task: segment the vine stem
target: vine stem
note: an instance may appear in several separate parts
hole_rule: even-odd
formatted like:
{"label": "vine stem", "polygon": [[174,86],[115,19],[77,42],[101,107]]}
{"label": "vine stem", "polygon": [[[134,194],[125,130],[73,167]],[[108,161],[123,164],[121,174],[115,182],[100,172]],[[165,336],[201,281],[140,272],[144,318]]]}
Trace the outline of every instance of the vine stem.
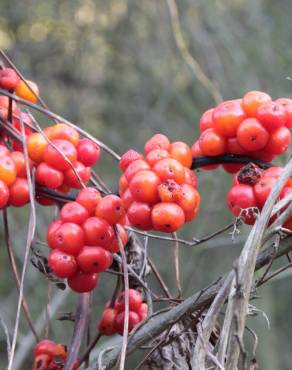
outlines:
{"label": "vine stem", "polygon": [[73,367],[78,357],[78,355],[81,344],[86,328],[89,315],[90,297],[90,292],[80,294],[78,300],[78,304],[75,315],[75,323],[71,343],[69,348],[67,360],[64,367],[64,370],[72,370]]}

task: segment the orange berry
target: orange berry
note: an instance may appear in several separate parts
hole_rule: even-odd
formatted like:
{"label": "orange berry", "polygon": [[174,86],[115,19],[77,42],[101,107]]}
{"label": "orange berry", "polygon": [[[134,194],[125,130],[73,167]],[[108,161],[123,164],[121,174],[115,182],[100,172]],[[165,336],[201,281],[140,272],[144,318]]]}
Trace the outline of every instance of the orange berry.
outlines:
{"label": "orange berry", "polygon": [[33,133],[26,139],[27,148],[30,159],[38,163],[42,162],[43,160],[45,150],[48,145],[48,143],[44,137],[41,133]]}
{"label": "orange berry", "polygon": [[78,144],[80,139],[79,134],[75,128],[71,127],[66,124],[62,123],[59,123],[54,126],[51,127],[50,132],[50,139],[52,140],[59,139],[66,140],[70,142],[76,147]]}
{"label": "orange berry", "polygon": [[182,142],[175,142],[171,144],[170,149],[170,154],[171,158],[175,159],[185,166],[186,167],[190,168],[192,163],[192,154],[191,149],[186,143]]}
{"label": "orange berry", "polygon": [[[37,85],[32,81],[26,80],[25,81],[21,80],[17,85],[15,91],[16,95],[19,97],[32,103],[36,103],[39,95],[39,89]],[[29,87],[27,86],[28,84],[29,86]]]}
{"label": "orange berry", "polygon": [[272,101],[272,100],[271,96],[263,92],[259,91],[250,91],[245,94],[242,100],[242,105],[244,110],[249,117],[256,117],[257,111],[260,106],[264,104]]}

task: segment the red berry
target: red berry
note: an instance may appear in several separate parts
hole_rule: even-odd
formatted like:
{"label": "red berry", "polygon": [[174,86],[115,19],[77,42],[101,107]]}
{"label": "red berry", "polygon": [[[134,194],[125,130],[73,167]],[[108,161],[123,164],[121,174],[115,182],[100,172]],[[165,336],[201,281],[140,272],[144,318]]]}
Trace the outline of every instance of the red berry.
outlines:
{"label": "red berry", "polygon": [[78,293],[83,293],[88,292],[94,290],[96,286],[98,281],[99,275],[95,273],[93,274],[86,274],[81,271],[78,271],[78,272],[67,280],[68,282],[69,287],[74,291]]}
{"label": "red berry", "polygon": [[197,177],[195,173],[191,170],[190,169],[185,167],[185,183],[190,185],[194,187],[195,189],[197,186]]}
{"label": "red berry", "polygon": [[143,170],[150,170],[150,166],[149,165],[145,160],[139,159],[138,159],[129,164],[125,172],[125,176],[127,181],[129,182],[133,177],[134,175]]}
{"label": "red berry", "polygon": [[54,249],[50,254],[48,258],[48,263],[50,267],[54,272],[57,277],[62,278],[67,278],[74,275],[76,272],[78,268],[76,261],[74,256],[72,255],[67,254],[57,249]]}
{"label": "red berry", "polygon": [[148,171],[141,171],[136,174],[130,181],[129,188],[135,200],[140,202],[151,203],[155,203],[159,200],[158,191],[157,189],[161,181],[155,172],[146,170]]}
{"label": "red berry", "polygon": [[195,208],[198,214],[200,202],[200,196],[197,190],[191,186],[187,184],[183,184],[181,187],[181,195],[178,200],[177,203],[183,210],[185,212],[191,212]]}
{"label": "red berry", "polygon": [[78,224],[83,224],[88,217],[89,217],[89,213],[88,212],[82,205],[77,202],[69,202],[62,207],[61,214],[61,219],[63,223],[68,222],[70,222]]}
{"label": "red berry", "polygon": [[41,162],[37,167],[36,171],[36,175],[35,175],[37,183],[44,186],[49,188],[56,189],[62,185],[64,180],[64,176],[62,172],[58,170],[44,162]]}
{"label": "red berry", "polygon": [[51,340],[47,339],[45,339],[37,343],[37,344],[34,349],[34,357],[36,357],[40,355],[47,355],[52,358],[53,357],[55,353],[56,343]]}
{"label": "red berry", "polygon": [[246,150],[240,145],[237,138],[235,137],[233,138],[229,138],[227,141],[226,149],[226,153],[228,153],[242,155],[246,154]]}
{"label": "red berry", "polygon": [[[193,158],[195,159],[195,158],[204,156],[201,148],[198,139],[198,141],[194,142],[191,149]],[[202,169],[207,170],[212,170],[220,166],[219,164],[213,164],[215,165],[211,165],[203,166]]]}
{"label": "red berry", "polygon": [[165,135],[161,134],[156,134],[150,138],[146,143],[144,149],[146,155],[151,151],[157,149],[165,149],[163,150],[169,151],[170,147],[170,142],[168,138]]}
{"label": "red berry", "polygon": [[291,135],[289,130],[287,127],[283,126],[271,133],[269,139],[265,148],[265,151],[271,154],[275,155],[279,155],[285,152],[289,147],[291,140]]}
{"label": "red berry", "polygon": [[[115,329],[118,334],[123,335],[124,324],[125,316],[125,312],[121,312],[119,313],[118,313],[115,319]],[[140,322],[140,318],[138,314],[135,312],[131,311],[129,312],[128,323],[128,332],[131,332],[136,325]]]}
{"label": "red berry", "polygon": [[174,159],[175,159],[183,165],[188,168],[190,168],[192,163],[192,154],[191,149],[186,143],[182,142],[173,142],[170,147],[170,157]]}
{"label": "red berry", "polygon": [[181,163],[176,160],[171,158],[166,158],[168,159],[163,159],[158,162],[154,165],[153,169],[162,181],[169,180],[171,179],[175,181],[179,184],[181,184],[185,182],[185,172],[184,167]]}
{"label": "red berry", "polygon": [[270,102],[262,105],[261,105],[257,111],[257,118],[266,129],[270,132],[272,132],[285,125],[287,120],[287,116],[285,108],[279,103],[274,102]]}
{"label": "red berry", "polygon": [[[132,311],[139,311],[143,301],[140,293],[134,289],[129,289],[129,310]],[[116,303],[115,308],[120,312],[125,310],[125,292],[122,292]]]}
{"label": "red berry", "polygon": [[125,212],[123,204],[121,198],[115,195],[108,195],[101,199],[97,206],[96,211],[95,213],[96,217],[100,217],[104,219],[111,224],[115,224],[119,223],[121,219],[125,216]]}
{"label": "red berry", "polygon": [[288,128],[292,128],[292,99],[286,98],[280,98],[276,100],[275,103],[279,103],[280,104],[285,108],[286,114],[286,119],[287,117],[286,123],[286,127]]}
{"label": "red berry", "polygon": [[105,248],[111,244],[114,238],[114,231],[112,226],[105,220],[101,218],[95,217],[90,217],[83,223],[82,227],[84,231],[85,239],[85,244],[89,246],[100,246]]}
{"label": "red berry", "polygon": [[174,232],[181,228],[185,222],[185,217],[183,209],[175,203],[158,203],[153,207],[152,214],[152,221],[154,229],[163,232]]}
{"label": "red berry", "polygon": [[245,209],[254,208],[258,206],[253,190],[253,186],[243,184],[239,184],[232,187],[228,194],[227,200],[228,202],[228,206],[234,216],[238,217],[239,215],[243,218],[246,223],[253,224],[255,220],[254,217],[254,212],[251,210],[244,212]]}
{"label": "red berry", "polygon": [[47,237],[48,246],[53,249],[57,248],[59,246],[56,244],[55,237],[55,233],[58,228],[62,225],[62,221],[61,220],[57,220],[53,222],[52,222],[49,227],[47,231],[46,239]]}
{"label": "red berry", "polygon": [[79,141],[80,140],[78,131],[74,128],[69,126],[66,124],[62,123],[58,123],[50,128],[49,136],[50,140],[54,140],[59,139],[68,141],[72,143],[75,147],[78,145]]}
{"label": "red berry", "polygon": [[262,209],[265,203],[268,196],[269,196],[270,192],[274,185],[277,180],[275,177],[266,177],[266,176],[260,180],[254,187],[254,192],[259,208]]}
{"label": "red berry", "polygon": [[86,208],[90,216],[92,216],[95,214],[95,210],[97,205],[102,198],[100,192],[96,189],[92,187],[88,187],[83,189],[79,192],[79,193],[76,199],[76,201],[80,204],[85,208]]}
{"label": "red berry", "polygon": [[9,190],[9,204],[12,206],[17,207],[21,207],[28,203],[29,203],[30,199],[29,191],[29,187],[27,179],[23,178],[16,178],[15,182],[12,185]]}
{"label": "red berry", "polygon": [[57,248],[68,254],[76,255],[80,252],[84,245],[84,232],[82,228],[78,225],[74,223],[64,223],[55,231],[53,245]]}
{"label": "red berry", "polygon": [[101,319],[98,325],[98,327],[99,333],[104,335],[109,336],[113,335],[115,332],[115,321],[117,313],[117,310],[113,308],[107,308],[103,311]]}
{"label": "red berry", "polygon": [[2,156],[4,157],[0,157],[0,180],[4,181],[8,187],[12,185],[14,182],[16,178],[16,167],[13,161],[10,157],[6,156]]}
{"label": "red berry", "polygon": [[221,135],[220,135],[212,129],[206,129],[201,135],[199,139],[199,143],[201,151],[204,156],[217,156],[225,153],[226,149],[226,139]]}
{"label": "red berry", "polygon": [[63,171],[70,169],[70,164],[75,165],[77,161],[77,152],[73,144],[66,140],[57,139],[52,141],[53,147],[50,143],[46,148],[44,152],[44,161],[48,164],[57,169]]}
{"label": "red berry", "polygon": [[237,132],[237,138],[239,143],[245,150],[250,151],[255,151],[260,150],[264,148],[268,142],[269,138],[269,134],[267,130],[263,127],[257,119],[253,118],[248,118],[243,121],[240,125]]}
{"label": "red berry", "polygon": [[112,254],[104,249],[100,247],[89,246],[85,246],[77,256],[77,263],[81,270],[85,273],[98,273],[102,272],[106,270],[111,266],[112,262]]}
{"label": "red berry", "polygon": [[147,203],[133,202],[128,209],[127,214],[129,221],[131,224],[139,229],[144,230],[148,230],[152,229],[153,225],[152,226],[151,208]]}
{"label": "red berry", "polygon": [[201,117],[200,118],[199,124],[200,126],[200,131],[201,133],[206,130],[210,128],[213,128],[213,115],[214,109],[212,108],[203,113]]}
{"label": "red berry", "polygon": [[30,135],[29,135],[26,142],[28,152],[30,159],[37,163],[43,162],[44,158],[44,154],[46,149],[48,145],[48,143],[45,137],[40,133],[34,133]]}
{"label": "red berry", "polygon": [[[84,183],[86,186],[89,181],[91,174],[91,168],[89,167],[85,167],[81,162],[77,162],[73,167],[75,171],[75,173],[72,168],[70,168],[64,172],[64,183],[70,187],[78,189],[82,189]],[[76,173],[78,174],[83,184],[80,181]]]}
{"label": "red berry", "polygon": [[16,87],[20,80],[20,78],[13,68],[4,68],[0,70],[0,88],[7,90],[15,90]]}
{"label": "red berry", "polygon": [[132,150],[129,150],[125,153],[121,157],[119,165],[122,171],[124,172],[131,163],[139,159],[143,159],[143,158],[142,154],[141,154],[136,151],[131,149]]}
{"label": "red berry", "polygon": [[80,141],[77,147],[77,151],[78,161],[82,162],[86,167],[91,166],[95,164],[100,158],[100,147],[95,143],[91,140],[86,138]]}
{"label": "red berry", "polygon": [[122,194],[121,199],[122,199],[125,210],[129,210],[128,209],[130,206],[135,200],[130,189],[128,189]]}
{"label": "red berry", "polygon": [[249,117],[256,117],[256,114],[260,106],[264,104],[272,101],[271,97],[267,94],[263,92],[257,91],[251,91],[247,93],[243,97],[242,101],[242,105],[244,110]]}
{"label": "red berry", "polygon": [[158,188],[159,197],[162,202],[172,202],[176,203],[180,200],[182,196],[182,192],[181,185],[177,184],[174,180],[166,180],[160,184]]}
{"label": "red berry", "polygon": [[139,310],[137,312],[139,316],[141,321],[145,320],[147,318],[148,314],[148,307],[147,303],[142,303],[142,305],[141,305]]}
{"label": "red berry", "polygon": [[222,103],[218,105],[215,109],[213,113],[213,125],[214,129],[219,135],[230,138],[236,137],[237,130],[241,122],[246,118],[246,114],[243,109],[240,102],[231,100]]}
{"label": "red berry", "polygon": [[154,149],[147,154],[146,159],[149,165],[152,167],[160,160],[163,159],[168,158],[170,157],[170,153],[167,151],[163,149]]}

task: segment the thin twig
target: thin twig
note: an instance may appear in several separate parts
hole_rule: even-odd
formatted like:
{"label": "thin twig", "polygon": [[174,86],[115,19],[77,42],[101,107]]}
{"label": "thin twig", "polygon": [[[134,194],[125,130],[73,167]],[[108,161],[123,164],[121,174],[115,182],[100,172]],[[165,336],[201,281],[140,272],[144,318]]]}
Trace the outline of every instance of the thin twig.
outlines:
{"label": "thin twig", "polygon": [[174,262],[175,272],[176,284],[178,292],[178,298],[181,298],[182,296],[182,290],[180,278],[179,258],[179,245],[177,239],[177,235],[178,234],[174,233],[172,235],[174,239]]}

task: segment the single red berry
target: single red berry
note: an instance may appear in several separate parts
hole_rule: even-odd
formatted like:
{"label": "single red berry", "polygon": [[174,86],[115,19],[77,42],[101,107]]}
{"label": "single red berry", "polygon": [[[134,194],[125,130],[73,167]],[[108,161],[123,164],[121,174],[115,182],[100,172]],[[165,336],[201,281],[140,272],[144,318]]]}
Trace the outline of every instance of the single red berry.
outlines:
{"label": "single red berry", "polygon": [[104,219],[111,224],[115,224],[119,223],[121,219],[125,216],[125,212],[123,204],[121,198],[115,195],[108,195],[101,199],[96,208],[96,212],[95,213],[96,217],[100,217]]}
{"label": "single red berry", "polygon": [[265,148],[265,151],[271,154],[275,155],[279,155],[284,153],[289,147],[291,140],[291,136],[290,131],[287,127],[283,126],[282,126],[270,134],[270,135],[269,139]]}
{"label": "single red berry", "polygon": [[158,203],[153,207],[152,212],[152,221],[154,229],[163,232],[174,232],[181,228],[185,222],[185,217],[183,209],[178,205],[174,203]]}
{"label": "single red berry", "polygon": [[96,217],[90,217],[83,223],[82,227],[84,231],[85,239],[85,244],[89,246],[100,246],[105,248],[111,244],[114,238],[114,232],[113,228],[105,219]]}
{"label": "single red berry", "polygon": [[155,203],[159,200],[158,191],[158,187],[161,182],[160,178],[159,178],[155,172],[147,170],[148,171],[141,171],[134,175],[129,184],[129,188],[135,200],[139,202],[151,203]]}
{"label": "single red berry", "polygon": [[253,224],[255,220],[254,215],[254,210],[250,208],[256,208],[258,206],[252,186],[243,184],[239,184],[232,187],[228,194],[227,198],[228,206],[232,213],[236,217],[240,216],[244,219],[245,223]]}
{"label": "single red berry", "polygon": [[86,274],[81,271],[76,271],[78,272],[67,280],[69,287],[74,291],[78,293],[83,293],[88,292],[94,290],[96,286],[98,281],[99,275],[95,273],[91,274]]}
{"label": "single red berry", "polygon": [[122,171],[125,172],[128,166],[133,162],[139,159],[143,159],[143,155],[132,149],[130,150],[129,150],[125,153],[121,157],[119,165]]}
{"label": "single red berry", "polygon": [[68,254],[76,255],[80,252],[84,245],[84,232],[82,228],[78,225],[74,223],[63,223],[55,232],[53,245],[57,248]]}
{"label": "single red berry", "polygon": [[95,210],[97,205],[102,198],[100,192],[96,189],[92,187],[88,187],[83,189],[79,192],[79,193],[76,199],[76,201],[80,204],[85,208],[86,208],[90,216],[92,216],[95,214]]}
{"label": "single red berry", "polygon": [[267,94],[263,92],[257,91],[250,91],[245,94],[242,100],[242,105],[244,110],[249,117],[256,117],[257,112],[260,106],[264,104],[272,101],[272,98]]}
{"label": "single red berry", "polygon": [[190,168],[192,163],[192,154],[191,149],[186,143],[182,142],[173,142],[170,147],[170,157],[176,160],[181,163],[184,167]]}
{"label": "single red berry", "polygon": [[62,207],[61,214],[61,219],[63,223],[67,222],[71,222],[77,224],[82,224],[88,219],[89,215],[88,211],[82,205],[77,202],[69,202]]}
{"label": "single red berry", "polygon": [[[118,334],[123,335],[124,324],[125,318],[125,311],[118,313],[115,319],[115,329]],[[128,321],[128,332],[131,332],[136,325],[141,321],[139,315],[135,312],[131,311],[129,312]]]}
{"label": "single red berry", "polygon": [[130,189],[128,189],[122,194],[121,199],[122,199],[125,210],[129,210],[128,209],[130,206],[135,200]]}
{"label": "single red berry", "polygon": [[146,159],[147,163],[152,167],[160,160],[162,159],[169,158],[170,157],[170,153],[167,151],[163,149],[154,149],[147,154]]}
{"label": "single red berry", "polygon": [[268,196],[269,196],[270,192],[274,185],[277,180],[275,177],[268,177],[266,176],[256,183],[254,187],[254,192],[257,202],[259,208],[262,209],[265,203]]}
{"label": "single red berry", "polygon": [[161,134],[156,134],[150,138],[145,144],[144,150],[146,155],[151,151],[157,149],[163,149],[167,151],[169,151],[170,147],[170,142],[168,138],[165,135]]}
{"label": "single red berry", "polygon": [[[142,298],[140,293],[134,289],[129,289],[129,310],[132,311],[138,312],[142,304]],[[125,292],[122,292],[116,303],[115,308],[116,308],[118,312],[124,311],[125,309]]]}
{"label": "single red berry", "polygon": [[47,238],[48,246],[53,249],[57,248],[58,246],[58,244],[56,244],[55,237],[55,233],[58,228],[62,225],[62,221],[61,220],[57,220],[53,222],[52,222],[49,227],[47,231],[46,238]]}
{"label": "single red berry", "polygon": [[52,141],[53,147],[51,144],[47,145],[47,146],[44,152],[44,161],[48,164],[57,169],[63,171],[70,169],[70,164],[75,165],[77,161],[77,152],[73,144],[66,140],[57,139]]}
{"label": "single red berry", "polygon": [[285,107],[279,103],[273,102],[269,102],[260,106],[257,112],[256,116],[257,118],[266,129],[270,132],[272,132],[285,125],[287,120],[287,116],[286,112]]}
{"label": "single red berry", "polygon": [[141,321],[145,320],[147,318],[148,314],[148,307],[147,303],[142,303],[142,304],[137,312],[139,316]]}
{"label": "single red berry", "polygon": [[60,187],[63,183],[64,180],[64,176],[62,172],[47,164],[46,162],[41,162],[37,167],[35,176],[37,183],[44,186],[49,188],[56,189]]}
{"label": "single red berry", "polygon": [[129,164],[125,172],[125,176],[127,181],[130,182],[134,175],[143,170],[150,170],[150,166],[149,165],[145,160],[142,159],[138,159]]}
{"label": "single red berry", "polygon": [[127,211],[127,214],[130,224],[142,230],[148,230],[152,229],[153,225],[152,226],[151,207],[147,203],[133,202],[130,206]]}
{"label": "single red berry", "polygon": [[231,100],[229,100],[218,105],[215,109],[213,113],[213,127],[216,132],[220,135],[229,138],[236,137],[237,130],[241,122],[246,118],[246,114],[243,109],[240,102]]}
{"label": "single red berry", "polygon": [[199,139],[199,143],[203,156],[217,156],[225,153],[226,149],[226,138],[214,131],[214,129],[206,129],[201,135]]}
{"label": "single red berry", "polygon": [[177,202],[181,199],[182,195],[182,190],[181,188],[182,186],[178,184],[173,180],[165,180],[159,185],[158,190],[159,195],[161,202],[172,202],[176,203]]}
{"label": "single red berry", "polygon": [[[80,189],[89,182],[91,174],[91,168],[89,167],[85,167],[81,162],[77,162],[74,166],[73,164],[74,172],[72,168],[70,168],[64,172],[64,183],[70,187],[78,189]],[[80,177],[81,181],[79,179]]]}
{"label": "single red berry", "polygon": [[78,267],[75,257],[72,255],[67,254],[57,249],[53,249],[48,258],[48,262],[49,266],[54,272],[57,277],[62,278],[67,278],[74,275],[77,271]]}
{"label": "single red berry", "polygon": [[240,125],[237,131],[237,138],[239,143],[245,150],[250,151],[255,151],[263,149],[267,144],[269,139],[269,135],[268,131],[264,128],[258,120],[254,118],[248,118],[243,121]]}
{"label": "single red berry", "polygon": [[122,196],[124,192],[128,189],[128,185],[129,185],[125,175],[124,174],[120,177],[119,182],[119,192],[120,196]]}
{"label": "single red berry", "polygon": [[57,123],[57,124],[51,127],[50,129],[49,136],[48,134],[50,140],[54,140],[58,139],[65,140],[70,142],[76,147],[78,144],[80,140],[79,134],[77,130],[75,128],[71,127],[66,124],[62,123]]}
{"label": "single red berry", "polygon": [[94,165],[100,158],[101,151],[99,146],[91,140],[86,138],[80,141],[77,147],[77,153],[78,161],[82,162],[86,167]]}
{"label": "single red berry", "polygon": [[117,313],[117,310],[113,308],[105,308],[105,310],[103,311],[101,319],[98,325],[98,329],[99,333],[107,336],[111,336],[111,335],[115,334],[115,321]]}
{"label": "single red berry", "polygon": [[235,137],[233,138],[229,138],[227,141],[226,149],[226,153],[236,154],[241,155],[245,155],[247,154],[245,149],[240,145],[237,138]]}
{"label": "single red berry", "polygon": [[23,178],[16,178],[15,182],[12,185],[9,190],[9,204],[12,206],[17,207],[21,207],[28,203],[29,203],[30,199],[29,191],[29,187],[27,179]]}
{"label": "single red berry", "polygon": [[177,182],[179,184],[181,184],[185,182],[185,172],[184,167],[181,163],[176,160],[171,158],[166,158],[168,159],[163,159],[158,162],[154,165],[153,170],[158,175],[161,180],[162,181],[169,180],[173,180]]}
{"label": "single red berry", "polygon": [[280,98],[275,101],[275,102],[280,104],[285,108],[286,114],[286,127],[288,128],[292,128],[292,99],[286,98]]}
{"label": "single red berry", "polygon": [[4,68],[0,70],[0,88],[7,90],[15,90],[16,87],[20,80],[20,78],[14,69],[10,68]]}
{"label": "single red berry", "polygon": [[[26,161],[23,153],[18,151],[13,151],[10,155],[10,156],[14,163],[15,164],[17,177],[27,178],[26,167]],[[32,162],[33,161],[29,160],[29,167],[31,170],[32,166]],[[0,154],[1,156],[1,152]]]}
{"label": "single red berry", "polygon": [[203,113],[201,117],[199,122],[200,130],[201,133],[206,130],[210,128],[213,128],[213,116],[214,108],[212,108]]}
{"label": "single red berry", "polygon": [[108,269],[111,265],[113,260],[112,258],[112,254],[106,250],[100,247],[96,246],[97,247],[91,246],[85,246],[77,256],[77,262],[80,269],[85,273],[99,273],[104,271]]}
{"label": "single red berry", "polygon": [[34,349],[34,357],[36,357],[43,354],[48,355],[51,359],[54,355],[56,346],[56,343],[51,340],[47,339],[41,340],[43,341],[38,342]]}
{"label": "single red berry", "polygon": [[[194,162],[195,161],[197,157],[202,157],[204,156],[201,148],[198,139],[198,141],[194,142],[191,149],[193,158]],[[209,165],[201,167],[202,169],[207,170],[212,170],[219,167],[221,165],[219,164],[215,164],[213,165]]]}
{"label": "single red berry", "polygon": [[185,212],[190,212],[194,209],[196,209],[197,214],[198,213],[200,204],[200,196],[197,190],[191,186],[187,184],[183,184],[181,187],[181,195],[177,203],[183,210]]}
{"label": "single red berry", "polygon": [[195,188],[197,188],[197,177],[195,173],[191,170],[190,169],[185,167],[185,183],[190,185],[194,187]]}

